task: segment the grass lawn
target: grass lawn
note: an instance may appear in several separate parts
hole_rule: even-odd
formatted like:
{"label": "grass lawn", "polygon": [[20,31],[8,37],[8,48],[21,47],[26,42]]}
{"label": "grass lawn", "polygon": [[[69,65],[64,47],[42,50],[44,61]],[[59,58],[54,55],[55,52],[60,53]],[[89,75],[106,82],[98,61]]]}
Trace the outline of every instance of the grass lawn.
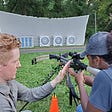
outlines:
{"label": "grass lawn", "polygon": [[[31,60],[34,58],[44,54],[49,54],[47,53],[33,53],[31,54],[21,54],[20,60],[22,67],[18,69],[17,74],[17,81],[18,81],[29,87],[36,87],[42,84],[48,76],[51,70],[58,66],[59,62],[56,61],[58,60],[49,60],[51,59],[41,61],[34,65],[32,65]],[[48,97],[36,102],[29,103],[24,109],[24,110],[28,109],[33,111],[31,112],[49,112],[50,103],[53,93],[55,93],[58,99],[59,106],[60,110],[60,112],[75,112],[76,106],[74,100],[72,102],[72,107],[69,103],[69,90],[66,84],[66,77],[56,88],[51,95],[48,96]],[[24,102],[20,102],[20,100],[17,104],[17,110],[18,110],[23,107],[24,104],[27,104]],[[78,90],[77,88],[73,77],[71,77],[72,82],[77,93],[78,95]],[[58,72],[58,70],[52,77],[50,80],[56,76]],[[87,63],[87,59],[83,59],[84,63]],[[54,53],[53,52],[50,54],[60,54],[58,51],[58,53],[54,52]],[[87,91],[90,91],[90,88],[86,86]],[[68,52],[70,51],[65,51]]]}

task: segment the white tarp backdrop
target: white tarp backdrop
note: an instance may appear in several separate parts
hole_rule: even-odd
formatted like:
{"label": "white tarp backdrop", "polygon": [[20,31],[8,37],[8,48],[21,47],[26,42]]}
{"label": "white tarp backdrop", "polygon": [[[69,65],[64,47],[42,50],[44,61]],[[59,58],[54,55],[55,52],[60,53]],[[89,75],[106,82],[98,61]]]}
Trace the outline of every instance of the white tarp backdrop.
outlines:
{"label": "white tarp backdrop", "polygon": [[[40,46],[40,36],[46,36],[50,38],[50,45],[53,45],[53,37],[58,35],[63,37],[63,45],[66,45],[67,37],[72,36],[76,38],[74,43],[72,41],[73,45],[83,45],[85,40],[85,36],[86,28],[89,16],[89,15],[73,17],[63,18],[50,18],[52,19],[41,17],[37,18],[37,17],[26,16],[22,15],[14,14],[6,12],[0,11],[0,32],[5,33],[7,33],[15,35],[23,41],[26,41],[27,44],[28,40],[29,39],[24,39],[26,40],[22,39],[28,37],[33,40],[32,41],[31,43],[31,40],[29,45],[32,44],[31,46]],[[26,45],[22,46],[25,47],[25,46]],[[68,44],[69,46],[69,43]]]}

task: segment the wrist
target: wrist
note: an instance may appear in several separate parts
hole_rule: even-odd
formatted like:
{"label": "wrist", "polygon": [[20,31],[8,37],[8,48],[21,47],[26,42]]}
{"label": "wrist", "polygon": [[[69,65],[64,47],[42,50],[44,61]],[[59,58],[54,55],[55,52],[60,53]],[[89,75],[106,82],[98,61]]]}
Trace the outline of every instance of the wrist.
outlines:
{"label": "wrist", "polygon": [[50,82],[50,83],[53,88],[56,87],[56,86],[58,83],[55,79]]}
{"label": "wrist", "polygon": [[84,86],[84,83],[83,82],[79,82],[78,85],[80,87]]}

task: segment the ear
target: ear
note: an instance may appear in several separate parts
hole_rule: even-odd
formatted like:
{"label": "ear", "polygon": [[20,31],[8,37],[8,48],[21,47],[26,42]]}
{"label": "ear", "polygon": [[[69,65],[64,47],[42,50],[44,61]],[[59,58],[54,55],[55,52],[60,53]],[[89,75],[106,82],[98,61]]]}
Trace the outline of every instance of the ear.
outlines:
{"label": "ear", "polygon": [[100,63],[101,59],[100,57],[96,56],[94,60],[95,60],[96,63]]}
{"label": "ear", "polygon": [[101,69],[103,69],[108,68],[109,64],[104,61],[104,59],[97,56],[96,57],[96,64],[98,65],[95,65]]}
{"label": "ear", "polygon": [[97,68],[100,67],[100,66],[102,62],[100,57],[96,56],[94,59],[94,63],[95,62]]}

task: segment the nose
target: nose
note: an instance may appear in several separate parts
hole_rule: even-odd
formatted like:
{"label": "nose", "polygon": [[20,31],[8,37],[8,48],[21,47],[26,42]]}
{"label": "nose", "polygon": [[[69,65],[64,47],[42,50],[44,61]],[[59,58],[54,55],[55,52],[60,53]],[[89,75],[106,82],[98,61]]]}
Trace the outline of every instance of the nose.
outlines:
{"label": "nose", "polygon": [[21,67],[21,64],[19,60],[18,60],[17,64],[17,68]]}
{"label": "nose", "polygon": [[19,67],[21,67],[21,64],[19,60]]}

